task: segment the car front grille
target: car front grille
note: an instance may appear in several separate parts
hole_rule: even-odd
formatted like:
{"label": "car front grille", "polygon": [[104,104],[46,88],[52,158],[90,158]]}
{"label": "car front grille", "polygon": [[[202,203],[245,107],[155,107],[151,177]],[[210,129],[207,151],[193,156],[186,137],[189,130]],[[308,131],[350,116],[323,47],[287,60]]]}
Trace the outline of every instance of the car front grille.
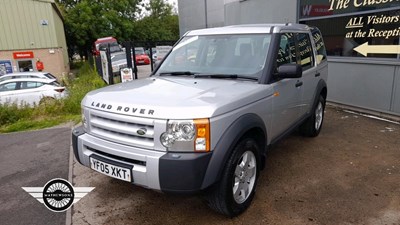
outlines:
{"label": "car front grille", "polygon": [[90,118],[89,122],[90,126],[90,130],[89,133],[95,136],[114,142],[128,145],[138,147],[149,149],[154,149],[154,120],[150,119],[109,113],[97,110],[90,110]]}

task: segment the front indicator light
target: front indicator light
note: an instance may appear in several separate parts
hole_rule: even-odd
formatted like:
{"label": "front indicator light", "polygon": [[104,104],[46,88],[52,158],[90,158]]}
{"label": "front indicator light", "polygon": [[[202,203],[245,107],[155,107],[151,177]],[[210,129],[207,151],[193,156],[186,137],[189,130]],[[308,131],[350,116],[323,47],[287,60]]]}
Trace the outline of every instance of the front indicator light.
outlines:
{"label": "front indicator light", "polygon": [[206,152],[210,151],[210,126],[209,119],[195,119],[194,122],[196,126],[197,131],[196,133],[196,137],[194,141],[195,151],[206,151]]}

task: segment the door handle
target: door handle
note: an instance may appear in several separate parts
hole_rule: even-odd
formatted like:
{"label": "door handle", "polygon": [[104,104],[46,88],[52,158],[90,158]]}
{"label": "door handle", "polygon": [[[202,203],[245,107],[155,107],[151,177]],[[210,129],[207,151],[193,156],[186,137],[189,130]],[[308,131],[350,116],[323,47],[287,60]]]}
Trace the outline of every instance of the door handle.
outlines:
{"label": "door handle", "polygon": [[296,88],[302,86],[303,84],[303,82],[301,81],[297,81],[297,83],[295,85]]}
{"label": "door handle", "polygon": [[318,73],[315,74],[315,77],[319,77],[320,75],[319,71]]}

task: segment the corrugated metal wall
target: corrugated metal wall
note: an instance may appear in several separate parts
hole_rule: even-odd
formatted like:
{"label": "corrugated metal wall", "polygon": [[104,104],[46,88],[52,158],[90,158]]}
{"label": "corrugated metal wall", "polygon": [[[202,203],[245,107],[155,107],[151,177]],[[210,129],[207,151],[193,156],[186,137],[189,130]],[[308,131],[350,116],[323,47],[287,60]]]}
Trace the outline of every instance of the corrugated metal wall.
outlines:
{"label": "corrugated metal wall", "polygon": [[[49,0],[45,1],[31,0],[0,0],[0,50],[11,50],[45,48],[65,47],[59,42],[62,42],[62,38],[56,36],[63,36],[62,34],[57,35],[57,33],[62,33],[58,30],[60,25],[54,23],[59,23],[59,21],[55,21],[56,13],[52,7],[51,2],[55,2]],[[48,22],[48,25],[43,25],[42,22]],[[65,42],[65,36],[64,38],[64,44]]]}
{"label": "corrugated metal wall", "polygon": [[63,49],[64,61],[64,65],[67,65],[68,63],[68,53],[66,43],[66,39],[64,29],[64,25],[62,20],[58,14],[56,13],[54,9],[52,10],[53,16],[53,20],[55,24],[54,29],[55,27],[55,32],[57,41],[57,45]]}

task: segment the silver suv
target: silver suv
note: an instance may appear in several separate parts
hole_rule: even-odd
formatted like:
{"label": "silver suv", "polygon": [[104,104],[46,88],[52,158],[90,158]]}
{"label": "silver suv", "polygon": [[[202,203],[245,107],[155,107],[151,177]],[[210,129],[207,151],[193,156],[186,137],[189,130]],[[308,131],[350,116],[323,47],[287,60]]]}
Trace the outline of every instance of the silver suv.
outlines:
{"label": "silver suv", "polygon": [[297,127],[304,136],[314,137],[319,134],[323,122],[325,102],[327,94],[327,60],[322,36],[317,28],[296,24],[263,24],[224,27],[191,31],[186,33],[176,44],[149,78],[106,87],[89,93],[82,101],[83,117],[83,126],[75,129],[72,135],[75,157],[81,164],[106,175],[148,188],[168,193],[201,193],[207,198],[211,208],[228,216],[234,216],[243,212],[250,204],[254,196],[258,177],[264,166],[267,150],[274,143]]}

